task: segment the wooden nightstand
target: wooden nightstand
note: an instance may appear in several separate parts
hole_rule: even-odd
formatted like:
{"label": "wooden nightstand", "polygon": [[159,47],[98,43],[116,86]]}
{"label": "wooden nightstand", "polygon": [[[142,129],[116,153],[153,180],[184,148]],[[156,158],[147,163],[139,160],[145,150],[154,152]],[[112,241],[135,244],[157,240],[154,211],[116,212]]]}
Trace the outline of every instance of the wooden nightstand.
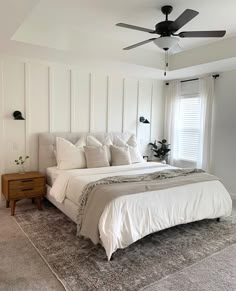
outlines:
{"label": "wooden nightstand", "polygon": [[2,192],[6,199],[6,207],[8,208],[11,201],[11,215],[14,216],[15,209],[15,205],[18,200],[30,198],[32,199],[36,199],[39,210],[42,210],[41,203],[41,198],[46,194],[46,189],[45,176],[38,172],[28,172],[24,174],[6,174],[2,175]]}

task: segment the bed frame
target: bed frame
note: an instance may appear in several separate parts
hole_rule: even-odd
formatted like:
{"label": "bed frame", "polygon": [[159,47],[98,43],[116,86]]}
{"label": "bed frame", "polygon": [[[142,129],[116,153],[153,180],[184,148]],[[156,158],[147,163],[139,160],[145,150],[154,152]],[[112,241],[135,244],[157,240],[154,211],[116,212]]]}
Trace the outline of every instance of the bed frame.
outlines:
{"label": "bed frame", "polygon": [[[73,143],[76,143],[78,139],[84,136],[92,135],[92,136],[96,137],[99,141],[103,142],[104,139],[109,136],[115,144],[117,136],[126,142],[133,134],[129,133],[40,133],[38,143],[39,144],[38,151],[39,168],[38,168],[41,173],[45,174],[48,167],[53,167],[57,165],[55,156],[54,152],[56,148],[56,137],[61,137]],[[65,199],[63,203],[59,203],[55,200],[53,196],[50,195],[50,191],[51,187],[47,184],[47,191],[46,198],[67,216],[76,223],[77,220],[78,206],[68,199]]]}

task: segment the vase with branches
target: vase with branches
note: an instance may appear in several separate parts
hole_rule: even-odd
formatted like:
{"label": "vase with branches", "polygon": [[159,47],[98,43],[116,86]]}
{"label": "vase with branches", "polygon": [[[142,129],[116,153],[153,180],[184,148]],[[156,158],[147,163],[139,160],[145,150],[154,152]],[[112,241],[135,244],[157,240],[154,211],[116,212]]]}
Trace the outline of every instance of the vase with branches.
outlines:
{"label": "vase with branches", "polygon": [[19,174],[24,174],[25,172],[25,166],[24,168],[25,163],[27,160],[28,158],[29,160],[29,156],[25,156],[24,159],[21,155],[19,158],[14,161],[18,167],[19,171],[18,170]]}
{"label": "vase with branches", "polygon": [[166,139],[161,140],[163,141],[158,141],[158,143],[155,139],[154,143],[150,143],[148,144],[152,146],[151,150],[154,152],[154,157],[156,157],[160,159],[163,163],[166,163],[167,157],[168,156],[170,151],[171,151],[170,146],[170,144],[168,144]]}

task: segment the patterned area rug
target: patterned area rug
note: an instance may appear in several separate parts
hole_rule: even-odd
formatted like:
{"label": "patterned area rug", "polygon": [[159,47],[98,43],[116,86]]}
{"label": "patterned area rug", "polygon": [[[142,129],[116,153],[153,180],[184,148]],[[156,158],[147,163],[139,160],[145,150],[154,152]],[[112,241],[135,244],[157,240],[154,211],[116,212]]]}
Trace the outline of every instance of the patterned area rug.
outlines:
{"label": "patterned area rug", "polygon": [[197,262],[227,247],[236,243],[236,223],[231,220],[229,220],[218,223],[214,220],[207,220],[179,226],[150,235],[123,250],[118,250],[114,255],[114,259],[108,263],[104,250],[100,245],[95,246],[88,240],[80,239],[76,237],[76,225],[60,211],[50,204],[46,203],[42,212],[35,209],[22,211],[18,210],[16,214],[15,219],[46,261],[53,271],[61,281],[67,290],[80,291],[87,290],[125,290],[136,291]]}

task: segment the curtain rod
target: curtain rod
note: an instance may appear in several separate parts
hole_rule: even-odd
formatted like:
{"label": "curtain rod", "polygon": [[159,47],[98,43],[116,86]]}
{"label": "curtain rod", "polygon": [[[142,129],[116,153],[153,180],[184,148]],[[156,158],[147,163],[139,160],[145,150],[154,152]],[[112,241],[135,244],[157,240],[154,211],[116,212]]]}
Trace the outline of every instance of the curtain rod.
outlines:
{"label": "curtain rod", "polygon": [[[199,78],[194,78],[192,79],[185,80],[179,81],[182,83],[193,81],[199,80]],[[216,74],[211,76],[215,79],[221,76],[218,74]],[[167,85],[169,85],[168,81],[166,84]]]}

